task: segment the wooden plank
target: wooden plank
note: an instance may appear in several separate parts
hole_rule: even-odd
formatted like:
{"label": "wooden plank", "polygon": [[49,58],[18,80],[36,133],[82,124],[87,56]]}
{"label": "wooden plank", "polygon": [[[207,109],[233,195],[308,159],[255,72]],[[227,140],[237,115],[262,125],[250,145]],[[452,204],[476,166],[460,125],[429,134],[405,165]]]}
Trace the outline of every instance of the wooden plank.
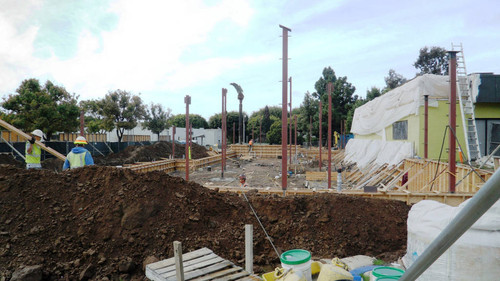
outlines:
{"label": "wooden plank", "polygon": [[234,272],[242,270],[242,268],[240,267],[233,267],[223,270],[219,271],[193,279],[190,280],[193,281],[205,281],[220,277],[229,274],[234,273]]}
{"label": "wooden plank", "polygon": [[[31,139],[31,136],[27,134],[5,121],[1,119],[0,120],[0,125],[9,130],[14,132],[23,137],[27,140]],[[36,145],[37,144],[44,150],[55,156],[59,159],[65,162],[66,158],[66,157],[55,150],[49,147],[45,146],[42,142],[38,141],[36,141]]]}
{"label": "wooden plank", "polygon": [[[206,256],[202,256],[198,258],[190,260],[191,261],[184,262],[184,271],[188,271],[194,269],[198,266],[199,267],[208,266],[206,265],[213,264],[219,262],[224,259],[213,253],[211,254]],[[164,274],[172,273],[175,269],[175,265],[169,265],[169,266],[155,270],[163,276],[165,276]]]}
{"label": "wooden plank", "polygon": [[[185,279],[188,280],[205,275],[211,273],[233,265],[232,263],[226,260],[224,261],[211,266],[195,270],[185,274]],[[167,281],[175,281],[175,279],[173,278],[168,278]]]}
{"label": "wooden plank", "polygon": [[[184,261],[188,261],[201,256],[206,255],[213,253],[210,249],[209,249],[205,247],[185,254],[183,254],[183,259]],[[159,261],[148,265],[146,266],[154,270],[171,265],[175,265],[175,261],[174,258],[170,258],[165,260]]]}
{"label": "wooden plank", "polygon": [[173,245],[174,249],[175,270],[176,281],[184,281],[184,268],[182,256],[182,243],[178,241],[174,241]]}
{"label": "wooden plank", "polygon": [[214,281],[230,281],[238,279],[242,277],[248,276],[249,274],[248,272],[244,271],[242,272],[237,273],[227,276],[225,276],[221,278],[214,279]]}

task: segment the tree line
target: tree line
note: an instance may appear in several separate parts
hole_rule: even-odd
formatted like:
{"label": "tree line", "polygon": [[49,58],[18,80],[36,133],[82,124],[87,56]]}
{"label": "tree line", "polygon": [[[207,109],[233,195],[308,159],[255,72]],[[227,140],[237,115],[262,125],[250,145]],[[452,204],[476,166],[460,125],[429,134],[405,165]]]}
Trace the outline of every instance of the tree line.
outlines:
{"label": "tree line", "polygon": [[[78,132],[80,113],[84,113],[85,129],[86,133],[103,133],[115,130],[119,141],[121,141],[125,130],[130,130],[141,124],[144,129],[148,129],[159,137],[160,133],[171,126],[185,127],[185,114],[171,115],[171,108],[165,108],[159,103],[144,104],[140,96],[121,89],[110,91],[101,99],[77,101],[79,96],[68,92],[63,86],[54,85],[50,80],[41,85],[38,79],[31,78],[23,81],[15,93],[3,98],[1,118],[25,131],[40,129],[46,133],[49,139],[55,132]],[[366,92],[366,97],[362,98],[355,94],[356,89],[348,80],[347,76],[338,76],[330,66],[323,68],[322,74],[314,86],[315,92],[306,92],[300,107],[292,109],[291,116],[297,116],[298,143],[304,143],[311,132],[313,136],[319,136],[319,103],[322,102],[322,131],[327,132],[328,104],[327,85],[330,81],[333,85],[332,100],[332,121],[333,131],[340,132],[342,127],[349,133],[354,110],[358,107],[405,83],[407,79],[390,68],[385,79],[386,86],[382,88],[373,87]],[[281,144],[281,107],[267,105],[249,116],[243,112],[244,131],[248,139],[254,136],[258,142],[267,142],[273,144]],[[438,47],[425,47],[420,50],[419,55],[413,66],[420,71],[416,75],[429,74],[448,75],[448,59],[446,49]],[[221,128],[222,120],[220,112],[210,117],[208,121],[200,115],[190,114],[189,118],[193,128]],[[227,125],[229,142],[234,143],[238,140],[239,130],[238,125],[239,113],[235,111],[227,112]],[[323,134],[322,144],[327,136]],[[312,141],[317,141],[317,137],[312,137]],[[294,121],[287,116],[289,123]]]}

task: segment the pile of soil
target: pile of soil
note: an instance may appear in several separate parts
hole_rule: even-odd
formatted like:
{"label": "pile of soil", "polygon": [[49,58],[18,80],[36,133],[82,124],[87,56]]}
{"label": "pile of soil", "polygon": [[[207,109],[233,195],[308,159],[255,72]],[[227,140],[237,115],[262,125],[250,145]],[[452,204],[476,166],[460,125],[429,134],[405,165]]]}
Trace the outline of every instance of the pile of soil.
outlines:
{"label": "pile of soil", "polygon": [[[169,158],[172,153],[172,142],[158,142],[154,144],[145,146],[129,146],[118,153],[112,153],[106,156],[94,155],[93,158],[96,165],[107,166],[119,166],[125,164],[132,164],[138,162],[147,162],[160,160],[163,158]],[[64,162],[56,158],[50,158],[42,161],[42,168],[55,171],[61,171]],[[198,159],[209,156],[206,148],[195,143],[192,143],[191,148],[191,159]],[[17,160],[10,154],[0,154],[0,164],[9,164],[18,167],[25,167],[25,163]],[[182,158],[185,154],[185,145],[175,143],[175,158]]]}
{"label": "pile of soil", "polygon": [[[206,246],[219,255],[239,265],[244,266],[244,224],[254,224],[254,253],[257,274],[272,269],[279,264],[279,259],[264,234],[244,197],[236,194],[221,193],[158,171],[143,173],[112,167],[90,166],[61,173],[45,170],[27,170],[0,164],[0,278],[10,279],[14,271],[23,266],[38,265],[43,269],[43,280],[120,280],[140,280],[144,278],[143,262],[148,258],[166,259],[173,256],[173,240],[181,241],[184,253]],[[287,196],[261,195],[251,191],[247,196],[279,251],[297,248],[310,250],[315,258],[341,257],[362,254],[392,259],[402,255],[406,247],[406,222],[409,208],[404,202],[354,197],[334,194],[319,194],[311,196]]]}
{"label": "pile of soil", "polygon": [[[95,156],[94,161],[97,165],[110,166],[114,166],[126,164],[132,164],[138,162],[148,162],[155,161],[170,157],[172,153],[172,142],[158,142],[152,145],[142,146],[129,146],[122,151],[110,154],[104,157],[100,156]],[[197,159],[207,157],[209,156],[206,148],[195,143],[192,143],[191,148],[191,159]],[[175,158],[182,158],[185,154],[185,145],[175,143]]]}
{"label": "pile of soil", "polygon": [[12,153],[0,153],[0,164],[7,164],[15,166],[21,168],[25,167],[26,165],[25,163],[17,160],[15,158]]}

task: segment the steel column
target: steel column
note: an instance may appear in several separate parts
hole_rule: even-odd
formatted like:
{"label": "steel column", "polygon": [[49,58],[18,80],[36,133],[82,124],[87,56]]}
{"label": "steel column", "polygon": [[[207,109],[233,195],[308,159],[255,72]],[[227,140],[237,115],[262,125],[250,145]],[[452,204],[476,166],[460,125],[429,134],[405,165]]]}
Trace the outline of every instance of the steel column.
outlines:
{"label": "steel column", "polygon": [[322,167],[322,102],[320,99],[319,104],[319,171],[321,171]]}
{"label": "steel column", "polygon": [[289,112],[289,142],[288,142],[290,146],[289,149],[289,162],[291,165],[292,161],[292,120],[292,77],[290,77],[289,80],[290,85],[290,89],[289,93],[290,93]]}
{"label": "steel column", "polygon": [[294,143],[295,141],[295,161],[297,161],[297,115],[294,116],[295,121],[294,119],[295,123],[295,138],[293,139],[295,139]]}
{"label": "steel column", "polygon": [[221,148],[222,152],[221,159],[221,178],[224,178],[224,171],[226,163],[226,137],[227,133],[226,128],[226,114],[227,94],[227,89],[223,88],[222,89],[222,102],[221,123],[222,130],[221,143]]}
{"label": "steel column", "polygon": [[175,138],[176,128],[177,127],[173,126],[172,131],[173,135],[172,136],[172,159],[175,159]]}
{"label": "steel column", "polygon": [[427,159],[428,157],[428,99],[429,95],[424,95],[424,158]]}
{"label": "steel column", "polygon": [[449,189],[450,193],[455,193],[456,175],[456,141],[454,137],[454,131],[456,131],[456,67],[456,55],[457,51],[448,51],[449,57],[450,55],[449,62],[450,86],[450,96],[449,103],[450,101],[449,126],[450,130],[449,139]]}
{"label": "steel column", "polygon": [[189,113],[189,106],[191,103],[191,97],[188,95],[186,95],[184,101],[186,105],[186,114],[185,119],[186,127],[185,125],[186,132],[185,153],[185,160],[186,158],[185,165],[185,178],[187,182],[189,179],[189,154],[190,134]]}
{"label": "steel column", "polygon": [[328,189],[331,189],[331,139],[332,131],[331,133],[332,127],[332,99],[331,95],[332,91],[332,84],[330,81],[327,85],[328,101],[328,134],[327,138],[328,144],[327,146],[328,150],[328,167],[327,171],[328,175]]}
{"label": "steel column", "polygon": [[282,44],[283,42],[282,51],[283,52],[282,59],[282,171],[281,175],[282,179],[282,189],[285,196],[287,186],[287,176],[288,172],[287,165],[287,124],[287,91],[288,69],[288,32],[292,30],[288,28],[281,25],[279,25],[282,30]]}

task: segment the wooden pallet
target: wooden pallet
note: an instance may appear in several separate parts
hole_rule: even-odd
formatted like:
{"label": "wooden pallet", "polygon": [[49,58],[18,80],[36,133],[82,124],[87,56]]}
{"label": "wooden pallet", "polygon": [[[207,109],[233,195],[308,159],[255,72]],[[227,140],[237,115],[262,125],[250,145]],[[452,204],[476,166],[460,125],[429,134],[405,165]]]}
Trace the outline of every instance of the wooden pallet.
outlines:
{"label": "wooden pallet", "polygon": [[[207,248],[202,248],[182,255],[184,274],[184,280],[200,281],[215,280],[220,280],[229,281],[233,280],[244,281],[261,281],[262,279],[255,275],[251,274],[240,267],[235,265],[231,262],[220,257]],[[176,281],[176,274],[175,257],[170,258],[146,265],[146,277],[155,281]]]}

